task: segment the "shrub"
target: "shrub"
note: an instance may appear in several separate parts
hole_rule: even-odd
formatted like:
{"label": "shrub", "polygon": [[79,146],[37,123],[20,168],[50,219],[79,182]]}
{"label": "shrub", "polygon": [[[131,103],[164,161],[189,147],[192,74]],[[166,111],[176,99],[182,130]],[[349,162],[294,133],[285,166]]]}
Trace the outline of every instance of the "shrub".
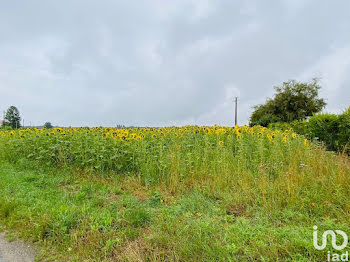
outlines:
{"label": "shrub", "polygon": [[308,135],[308,121],[294,121],[290,123],[291,128],[297,133],[300,134],[304,135]]}
{"label": "shrub", "polygon": [[339,149],[350,154],[350,106],[345,112],[338,117],[339,132],[338,137],[338,146],[340,146],[340,148]]}
{"label": "shrub", "polygon": [[338,141],[339,129],[338,116],[334,114],[319,114],[321,115],[316,115],[310,118],[308,122],[308,126],[307,131],[308,135],[312,138],[318,139],[324,142],[328,150],[338,150],[339,148]]}
{"label": "shrub", "polygon": [[290,129],[299,134],[304,135],[308,138],[318,140],[324,143],[328,150],[338,151],[342,151],[350,155],[350,106],[344,113],[340,115],[330,114],[321,114],[312,116],[308,120],[304,121],[295,121],[288,123],[281,122],[271,123],[268,126],[269,128],[282,130],[282,131]]}

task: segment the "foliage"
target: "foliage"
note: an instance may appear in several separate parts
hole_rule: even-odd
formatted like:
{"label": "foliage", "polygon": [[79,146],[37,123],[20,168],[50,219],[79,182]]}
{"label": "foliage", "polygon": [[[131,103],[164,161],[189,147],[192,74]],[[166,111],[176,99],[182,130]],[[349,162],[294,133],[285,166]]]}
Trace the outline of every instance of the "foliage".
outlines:
{"label": "foliage", "polygon": [[[329,229],[338,229],[350,234],[350,208],[348,195],[350,180],[350,167],[348,158],[327,151],[290,131],[269,130],[261,127],[239,127],[231,128],[214,126],[153,129],[121,129],[105,128],[31,129],[0,132],[0,223],[19,236],[33,241],[44,247],[37,260],[64,261],[324,261],[331,247],[330,242],[324,251],[315,250],[312,244],[312,226],[317,225],[320,232]],[[348,247],[340,252],[350,251]]]}
{"label": "foliage", "polygon": [[[19,157],[37,161],[44,165],[60,167],[69,166],[77,168],[101,171],[111,171],[122,173],[144,174],[144,183],[153,183],[165,178],[172,179],[171,175],[182,176],[186,174],[199,174],[203,172],[222,172],[236,161],[250,165],[245,158],[229,161],[224,165],[219,164],[234,155],[240,155],[250,154],[254,149],[263,151],[277,143],[282,142],[279,147],[283,147],[285,154],[304,141],[304,137],[292,137],[291,132],[273,132],[265,128],[257,126],[250,128],[246,126],[242,127],[206,127],[186,126],[188,127],[152,128],[82,128],[22,129],[15,131],[0,131],[0,146],[2,158],[15,162]],[[260,155],[255,161],[260,161],[268,155]]]}
{"label": "foliage", "polygon": [[334,114],[319,114],[321,115],[316,115],[310,118],[308,122],[308,135],[313,138],[324,142],[329,150],[337,150],[338,148],[338,139],[339,129],[338,120],[338,116]]}
{"label": "foliage", "polygon": [[341,150],[343,150],[349,154],[350,156],[350,106],[345,112],[338,117],[338,126],[339,130],[338,141],[338,146],[339,144]]}
{"label": "foliage", "polygon": [[275,87],[276,93],[273,99],[268,99],[266,103],[255,107],[250,119],[250,126],[259,125],[268,126],[269,123],[280,122],[291,122],[294,120],[303,120],[322,110],[326,104],[324,100],[318,97],[318,92],[321,87],[320,86],[317,79],[314,79],[310,82],[299,82],[292,80],[283,83],[281,87]]}
{"label": "foliage", "polygon": [[16,128],[20,128],[21,127],[20,122],[21,120],[19,110],[14,106],[10,106],[7,111],[5,115],[4,121],[3,125],[8,126],[9,126],[14,129]]}
{"label": "foliage", "polygon": [[52,124],[50,122],[46,122],[43,127],[49,129],[53,128]]}
{"label": "foliage", "polygon": [[256,110],[252,115],[252,119],[255,119],[253,123],[251,119],[250,125],[250,126],[254,126],[257,125],[266,127],[271,123],[278,123],[282,120],[277,116],[272,114],[273,113],[266,112],[264,107],[258,107],[260,108],[255,108]]}
{"label": "foliage", "polygon": [[289,123],[291,128],[297,133],[302,135],[306,135],[307,136],[311,139],[313,139],[313,137],[308,136],[308,134],[309,123],[308,120],[300,121],[295,120],[290,123]]}
{"label": "foliage", "polygon": [[343,151],[349,154],[350,152],[349,148],[350,142],[350,108],[343,113],[339,115],[331,114],[321,114],[315,115],[311,117],[306,121],[294,121],[290,123],[281,123],[283,122],[271,123],[269,124],[269,128],[281,130],[290,129],[299,134],[304,135],[313,140],[318,140],[324,143],[328,150],[339,151]]}

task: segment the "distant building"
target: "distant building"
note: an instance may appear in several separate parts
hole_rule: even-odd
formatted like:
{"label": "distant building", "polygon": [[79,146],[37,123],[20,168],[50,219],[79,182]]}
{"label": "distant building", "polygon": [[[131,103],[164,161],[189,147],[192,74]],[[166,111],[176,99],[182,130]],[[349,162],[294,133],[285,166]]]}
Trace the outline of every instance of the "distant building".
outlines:
{"label": "distant building", "polygon": [[2,120],[0,120],[0,128],[2,126],[4,121]]}

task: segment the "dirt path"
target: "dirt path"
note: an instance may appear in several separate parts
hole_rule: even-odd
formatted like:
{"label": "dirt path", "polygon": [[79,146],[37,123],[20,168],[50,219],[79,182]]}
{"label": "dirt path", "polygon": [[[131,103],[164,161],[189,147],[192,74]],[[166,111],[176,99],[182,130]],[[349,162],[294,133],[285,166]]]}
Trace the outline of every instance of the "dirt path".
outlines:
{"label": "dirt path", "polygon": [[2,233],[0,233],[0,262],[33,262],[35,257],[35,254],[34,249],[24,243],[19,241],[9,242],[6,239]]}

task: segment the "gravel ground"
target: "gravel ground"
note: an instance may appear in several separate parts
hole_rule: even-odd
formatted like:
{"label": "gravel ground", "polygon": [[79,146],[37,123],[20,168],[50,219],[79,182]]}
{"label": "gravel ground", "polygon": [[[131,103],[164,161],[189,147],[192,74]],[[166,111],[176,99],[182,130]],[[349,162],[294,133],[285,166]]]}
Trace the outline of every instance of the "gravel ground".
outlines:
{"label": "gravel ground", "polygon": [[3,234],[0,234],[0,262],[33,262],[35,257],[35,252],[33,248],[27,244],[24,243],[19,241],[9,242],[6,239]]}

